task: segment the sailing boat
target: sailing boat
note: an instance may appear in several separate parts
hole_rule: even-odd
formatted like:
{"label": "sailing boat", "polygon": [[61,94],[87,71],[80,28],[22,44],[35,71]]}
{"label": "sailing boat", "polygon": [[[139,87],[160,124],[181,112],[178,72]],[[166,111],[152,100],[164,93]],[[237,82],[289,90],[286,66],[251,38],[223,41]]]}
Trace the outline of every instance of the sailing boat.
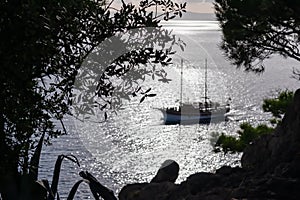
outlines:
{"label": "sailing boat", "polygon": [[171,124],[193,124],[197,123],[204,124],[208,124],[214,121],[220,121],[225,120],[226,113],[230,112],[230,108],[229,101],[226,105],[222,105],[219,103],[210,101],[207,95],[208,91],[207,86],[207,60],[205,60],[205,83],[204,88],[205,86],[204,102],[188,103],[183,103],[182,99],[183,81],[183,60],[181,60],[181,89],[180,98],[181,98],[179,107],[172,107],[164,109],[160,109],[163,113],[164,117],[164,121],[166,125]]}

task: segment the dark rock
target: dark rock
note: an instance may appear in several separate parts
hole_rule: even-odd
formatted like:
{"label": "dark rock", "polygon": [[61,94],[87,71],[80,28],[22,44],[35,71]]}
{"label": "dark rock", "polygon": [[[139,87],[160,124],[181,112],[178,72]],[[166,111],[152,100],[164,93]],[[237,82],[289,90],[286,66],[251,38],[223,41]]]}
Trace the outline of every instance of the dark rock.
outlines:
{"label": "dark rock", "polygon": [[209,173],[202,172],[191,175],[187,180],[187,187],[189,191],[192,195],[194,195],[202,191],[204,191],[208,188],[212,187],[212,186],[216,187],[221,186],[220,177],[218,175],[210,173]]}
{"label": "dark rock", "polygon": [[286,169],[285,171],[287,176],[294,178],[296,178],[300,179],[300,154],[298,154],[300,153],[296,154],[293,160],[290,164]]}
{"label": "dark rock", "polygon": [[160,183],[148,183],[134,184],[128,185],[123,188],[122,189],[119,194],[119,200],[159,200],[168,199],[169,196],[175,191],[178,186],[177,186],[173,183],[167,182],[164,182]]}
{"label": "dark rock", "polygon": [[166,181],[174,183],[176,180],[178,176],[179,170],[179,166],[177,162],[173,160],[166,160],[161,166],[156,175],[151,181],[153,183],[165,182]]}
{"label": "dark rock", "polygon": [[242,172],[243,170],[242,168],[238,167],[222,166],[222,167],[216,170],[216,174],[222,175],[226,176],[224,175],[229,175]]}
{"label": "dark rock", "polygon": [[196,194],[198,195],[192,196],[188,199],[195,200],[222,200],[231,199],[229,198],[230,196],[232,191],[229,189],[227,188],[217,187],[210,190],[204,192]]}
{"label": "dark rock", "polygon": [[178,163],[173,160],[166,160],[161,166],[156,175],[151,181],[150,183],[144,183],[130,184],[123,187],[119,194],[119,199],[122,200],[155,200],[155,199],[159,200],[164,199],[171,195],[171,192],[174,192],[176,186],[174,183],[176,180],[178,176],[179,171],[179,167]]}
{"label": "dark rock", "polygon": [[118,196],[119,200],[123,200],[136,199],[138,196],[140,191],[147,185],[149,184],[147,183],[136,183],[134,184],[129,184],[123,187],[120,192]]}

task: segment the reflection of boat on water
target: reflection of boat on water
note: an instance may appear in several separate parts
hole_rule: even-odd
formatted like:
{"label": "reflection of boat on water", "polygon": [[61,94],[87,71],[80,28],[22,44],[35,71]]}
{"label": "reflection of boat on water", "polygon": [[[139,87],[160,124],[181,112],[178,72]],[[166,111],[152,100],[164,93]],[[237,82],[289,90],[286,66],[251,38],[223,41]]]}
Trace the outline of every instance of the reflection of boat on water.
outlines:
{"label": "reflection of boat on water", "polygon": [[164,120],[165,124],[193,124],[197,123],[204,124],[208,124],[214,121],[215,122],[220,121],[224,121],[226,116],[230,109],[229,103],[222,105],[219,103],[210,101],[210,100],[207,96],[207,61],[205,61],[205,91],[204,102],[192,103],[182,103],[182,89],[183,63],[181,60],[181,98],[179,107],[172,107],[164,109],[160,109],[164,115]]}

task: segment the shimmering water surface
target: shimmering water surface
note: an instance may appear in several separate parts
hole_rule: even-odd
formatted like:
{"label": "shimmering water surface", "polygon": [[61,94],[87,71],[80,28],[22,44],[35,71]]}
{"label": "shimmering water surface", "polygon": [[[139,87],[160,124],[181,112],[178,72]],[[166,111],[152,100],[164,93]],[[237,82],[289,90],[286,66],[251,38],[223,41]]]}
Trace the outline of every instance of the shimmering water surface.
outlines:
{"label": "shimmering water surface", "polygon": [[[180,164],[180,173],[178,183],[184,180],[192,173],[203,171],[211,172],[223,165],[239,165],[240,154],[231,154],[213,153],[213,143],[216,138],[216,132],[230,134],[234,134],[238,129],[240,122],[249,122],[255,124],[266,122],[270,116],[262,112],[261,105],[264,98],[272,96],[279,89],[296,89],[298,82],[291,78],[293,67],[297,68],[296,62],[278,57],[273,58],[265,62],[266,70],[264,74],[258,75],[238,70],[225,59],[218,47],[221,40],[221,34],[216,21],[172,21],[164,25],[169,29],[173,29],[175,34],[180,37],[187,44],[185,52],[180,52],[175,61],[184,58],[183,89],[183,102],[189,102],[198,101],[204,92],[204,60],[208,59],[208,93],[212,100],[224,103],[230,96],[232,100],[231,105],[230,121],[226,122],[215,123],[210,125],[188,125],[184,126],[174,125],[163,125],[162,115],[156,108],[178,105],[178,101],[180,97],[180,67],[176,64],[165,69],[172,80],[169,84],[159,82],[150,78],[146,80],[144,84],[145,88],[150,87],[158,96],[146,99],[141,105],[138,99],[125,103],[124,109],[117,114],[112,116],[104,123],[83,123],[69,119],[65,121],[69,134],[53,140],[53,145],[44,148],[41,160],[40,177],[51,180],[55,159],[60,154],[73,154],[79,158],[81,166],[77,167],[67,161],[63,163],[59,189],[62,198],[66,198],[68,192],[76,180],[80,179],[77,173],[81,170],[88,170],[97,177],[100,182],[117,192],[127,183],[150,181],[163,161],[167,159],[174,159]],[[82,185],[77,195],[77,199],[87,199],[91,198],[86,185]]]}

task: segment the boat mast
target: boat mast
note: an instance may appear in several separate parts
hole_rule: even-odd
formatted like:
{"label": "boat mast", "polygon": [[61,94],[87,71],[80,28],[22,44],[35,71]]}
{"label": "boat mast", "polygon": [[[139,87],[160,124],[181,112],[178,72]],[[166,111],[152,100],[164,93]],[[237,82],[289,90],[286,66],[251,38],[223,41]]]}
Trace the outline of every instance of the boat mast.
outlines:
{"label": "boat mast", "polygon": [[209,108],[208,107],[207,96],[207,59],[205,59],[205,109]]}
{"label": "boat mast", "polygon": [[180,86],[181,84],[180,97],[180,106],[182,106],[183,102],[183,59],[181,59],[181,82]]}

